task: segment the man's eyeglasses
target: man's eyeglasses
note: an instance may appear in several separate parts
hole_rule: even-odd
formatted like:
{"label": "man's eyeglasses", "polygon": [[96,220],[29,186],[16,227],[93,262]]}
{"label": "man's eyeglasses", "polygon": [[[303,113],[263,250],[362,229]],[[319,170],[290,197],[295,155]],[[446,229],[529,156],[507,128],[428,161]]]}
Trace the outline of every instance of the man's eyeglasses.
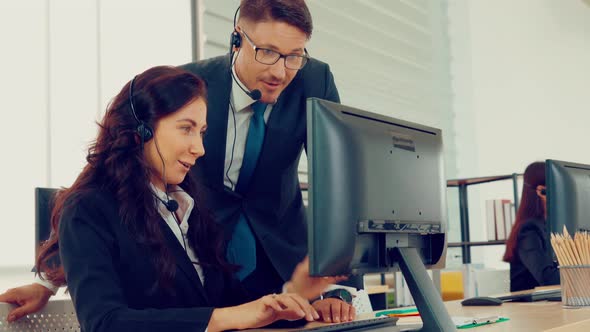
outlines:
{"label": "man's eyeglasses", "polygon": [[306,49],[304,49],[305,53],[304,55],[284,55],[280,53],[270,49],[262,48],[257,47],[243,30],[240,31],[253,48],[255,52],[255,60],[262,64],[269,65],[273,65],[280,60],[278,59],[284,58],[284,66],[288,69],[297,70],[302,69],[309,60],[309,56]]}

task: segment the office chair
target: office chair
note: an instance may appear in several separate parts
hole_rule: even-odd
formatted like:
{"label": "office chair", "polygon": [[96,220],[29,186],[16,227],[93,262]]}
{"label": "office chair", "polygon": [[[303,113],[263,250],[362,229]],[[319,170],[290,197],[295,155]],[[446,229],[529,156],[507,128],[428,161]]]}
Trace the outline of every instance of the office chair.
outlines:
{"label": "office chair", "polygon": [[53,199],[57,191],[55,188],[41,188],[37,187],[35,190],[35,260],[39,252],[40,245],[49,238],[51,230],[51,226],[50,222],[53,205]]}

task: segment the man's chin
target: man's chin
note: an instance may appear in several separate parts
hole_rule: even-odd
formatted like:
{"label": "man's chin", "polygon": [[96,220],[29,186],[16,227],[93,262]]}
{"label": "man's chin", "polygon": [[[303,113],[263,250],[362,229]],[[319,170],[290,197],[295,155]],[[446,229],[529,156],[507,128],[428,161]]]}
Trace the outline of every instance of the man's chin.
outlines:
{"label": "man's chin", "polygon": [[278,98],[278,95],[272,94],[274,95],[264,95],[263,93],[262,99],[261,97],[260,101],[267,104],[275,104]]}

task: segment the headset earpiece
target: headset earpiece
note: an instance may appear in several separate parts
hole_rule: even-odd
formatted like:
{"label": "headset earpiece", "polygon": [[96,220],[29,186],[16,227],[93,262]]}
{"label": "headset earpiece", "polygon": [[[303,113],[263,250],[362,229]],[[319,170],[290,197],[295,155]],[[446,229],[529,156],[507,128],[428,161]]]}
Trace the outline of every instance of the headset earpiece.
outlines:
{"label": "headset earpiece", "polygon": [[153,136],[153,132],[150,127],[143,122],[141,122],[137,127],[136,129],[137,133],[142,141],[145,142],[150,140]]}
{"label": "headset earpiece", "polygon": [[239,5],[234,14],[233,21],[233,25],[234,29],[230,37],[230,48],[229,52],[233,55],[234,49],[240,48],[241,46],[242,38],[240,34],[237,30],[237,16],[240,9]]}
{"label": "headset earpiece", "polygon": [[153,136],[153,131],[150,126],[143,121],[139,119],[135,110],[133,89],[135,80],[137,76],[135,76],[132,80],[130,84],[129,95],[129,102],[132,113],[134,117],[138,124],[136,128],[136,132],[141,140],[142,145],[147,141],[149,141]]}
{"label": "headset earpiece", "polygon": [[237,30],[234,30],[231,35],[230,42],[230,46],[232,50],[235,48],[240,48],[241,46],[242,38],[240,34]]}

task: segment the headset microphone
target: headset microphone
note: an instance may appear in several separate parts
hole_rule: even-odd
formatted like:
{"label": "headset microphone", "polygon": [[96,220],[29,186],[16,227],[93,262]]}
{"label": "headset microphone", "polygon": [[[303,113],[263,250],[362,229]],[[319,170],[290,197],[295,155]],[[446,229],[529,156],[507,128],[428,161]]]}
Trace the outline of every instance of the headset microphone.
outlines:
{"label": "headset microphone", "polygon": [[177,210],[179,207],[179,205],[177,201],[173,199],[169,199],[167,203],[164,203],[168,211],[173,212],[177,211]]}
{"label": "headset microphone", "polygon": [[179,205],[177,201],[173,199],[169,199],[166,201],[162,199],[154,193],[154,197],[160,201],[166,208],[169,212],[173,212],[172,213],[177,211],[179,207]]}
{"label": "headset microphone", "polygon": [[261,90],[255,89],[249,93],[249,96],[254,100],[258,100],[260,99],[262,95],[260,91]]}
{"label": "headset microphone", "polygon": [[255,89],[251,91],[247,91],[242,85],[235,77],[232,70],[231,75],[232,77],[240,89],[252,99],[257,101],[258,100],[261,98],[262,94],[260,90],[256,89]]}

